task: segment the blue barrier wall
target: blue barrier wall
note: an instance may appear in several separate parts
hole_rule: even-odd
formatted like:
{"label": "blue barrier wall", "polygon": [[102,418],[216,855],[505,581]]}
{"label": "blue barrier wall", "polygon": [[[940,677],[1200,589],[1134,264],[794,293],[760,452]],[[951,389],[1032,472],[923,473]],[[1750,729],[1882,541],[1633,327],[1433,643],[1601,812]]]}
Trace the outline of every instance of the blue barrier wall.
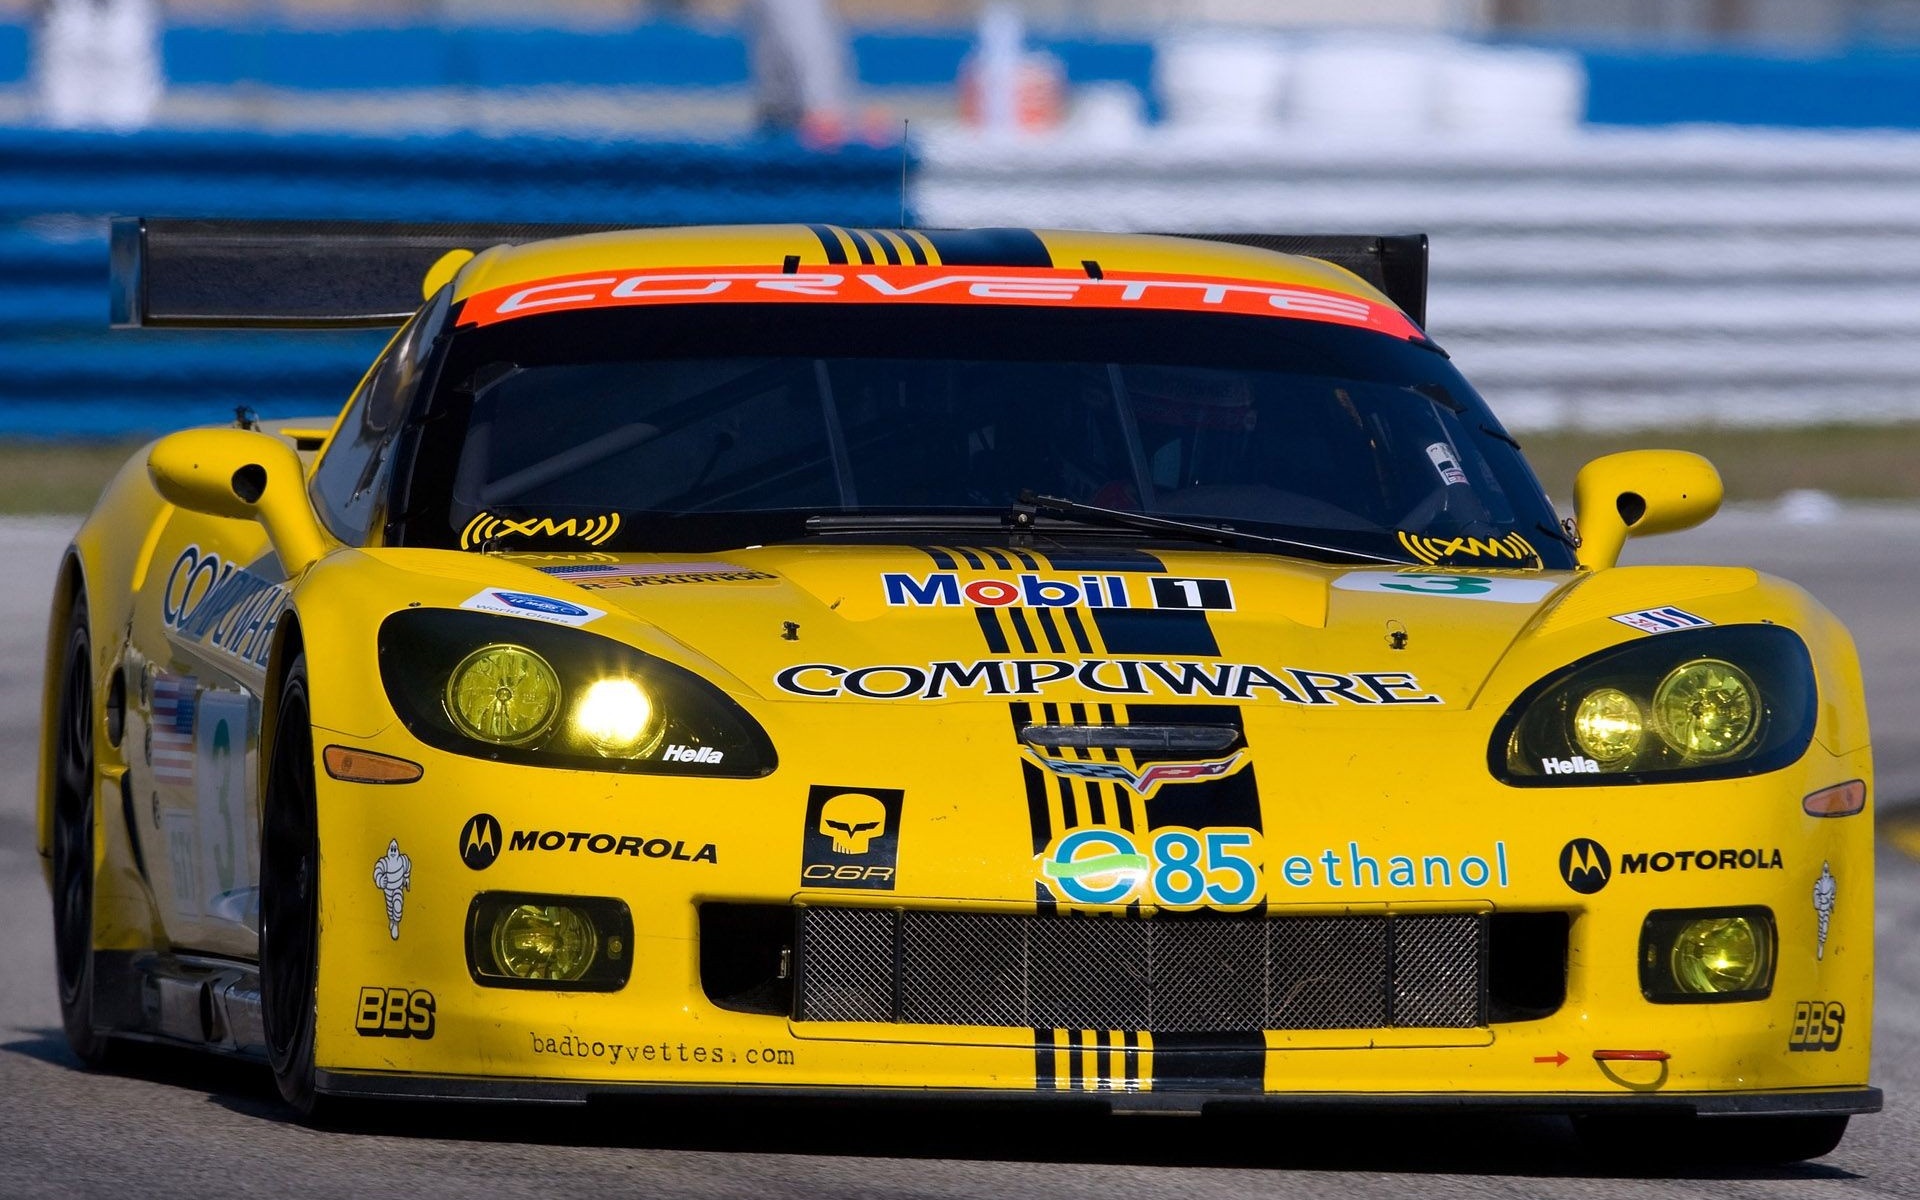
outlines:
{"label": "blue barrier wall", "polygon": [[823,155],[779,140],[740,145],[624,144],[470,137],[394,139],[155,133],[127,136],[0,130],[0,388],[0,436],[122,437],[222,419],[244,403],[271,417],[335,411],[387,336],[383,331],[263,333],[107,330],[106,215],[304,217],[441,220],[717,223],[805,220],[872,226],[895,224],[900,212],[901,152],[858,148]]}
{"label": "blue barrier wall", "polygon": [[[480,26],[311,29],[175,26],[164,32],[163,53],[168,79],[180,86],[258,85],[299,91],[544,87],[743,87],[748,81],[747,49],[737,30],[656,21],[631,28],[598,31]],[[1786,126],[1920,128],[1920,54],[1862,48],[1822,55],[1792,56],[1732,51],[1679,53],[1595,48],[1580,52],[1589,76],[1588,121],[1601,124],[1651,125],[1696,122]],[[919,33],[868,30],[852,37],[856,74],[875,88],[951,86],[972,40],[965,31]],[[1154,51],[1151,42],[1044,36],[1031,41],[1061,57],[1072,82],[1123,81],[1151,96]],[[27,69],[27,32],[19,25],[0,25],[0,86],[22,82]]]}
{"label": "blue barrier wall", "polygon": [[[184,86],[254,84],[299,90],[382,90],[419,88],[568,86],[589,87],[747,86],[749,79],[748,53],[742,36],[730,29],[657,22],[626,29],[595,31],[487,26],[310,29],[174,26],[163,31],[162,55],[169,82]],[[855,72],[862,82],[875,86],[950,86],[971,43],[971,34],[863,31],[852,37]],[[1057,53],[1074,81],[1122,79],[1147,88],[1153,51],[1147,42],[1041,37],[1033,43]],[[21,81],[27,69],[27,38],[23,27],[0,25],[0,85]]]}

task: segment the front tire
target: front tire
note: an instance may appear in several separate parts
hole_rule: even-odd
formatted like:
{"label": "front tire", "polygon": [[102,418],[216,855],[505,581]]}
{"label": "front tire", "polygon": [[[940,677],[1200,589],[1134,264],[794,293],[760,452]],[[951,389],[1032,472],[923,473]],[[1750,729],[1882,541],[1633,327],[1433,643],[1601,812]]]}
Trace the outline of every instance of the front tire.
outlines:
{"label": "front tire", "polygon": [[263,1021],[268,1055],[277,1087],[285,1100],[303,1116],[314,1117],[318,1103],[314,1054],[317,969],[319,860],[312,738],[304,655],[292,662],[281,689],[263,804],[261,867],[260,947]]}
{"label": "front tire", "polygon": [[1752,1116],[1713,1118],[1606,1116],[1576,1117],[1575,1126],[1583,1146],[1592,1157],[1614,1164],[1755,1166],[1788,1164],[1823,1157],[1837,1148],[1850,1122],[1846,1115]]}
{"label": "front tire", "polygon": [[52,883],[57,981],[65,1036],[74,1054],[89,1068],[101,1067],[107,1060],[110,1040],[94,1026],[95,958],[93,940],[96,763],[94,753],[95,712],[93,702],[91,643],[87,602],[83,593],[76,595],[69,613],[67,641],[59,679],[54,756],[52,830]]}

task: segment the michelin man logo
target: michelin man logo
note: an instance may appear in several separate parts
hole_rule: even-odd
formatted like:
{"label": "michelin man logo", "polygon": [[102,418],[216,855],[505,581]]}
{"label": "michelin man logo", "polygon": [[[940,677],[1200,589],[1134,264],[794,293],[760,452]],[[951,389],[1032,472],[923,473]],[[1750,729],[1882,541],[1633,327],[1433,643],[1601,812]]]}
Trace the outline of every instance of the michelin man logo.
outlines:
{"label": "michelin man logo", "polygon": [[1831,917],[1835,902],[1837,887],[1828,862],[1823,862],[1822,873],[1813,888],[1812,898],[1817,917],[1818,944],[1816,958],[1824,959],[1824,946],[1828,936]]}
{"label": "michelin man logo", "polygon": [[375,862],[373,880],[385,895],[391,940],[397,940],[403,914],[404,892],[410,888],[411,862],[408,856],[400,852],[397,840],[390,840],[387,854]]}

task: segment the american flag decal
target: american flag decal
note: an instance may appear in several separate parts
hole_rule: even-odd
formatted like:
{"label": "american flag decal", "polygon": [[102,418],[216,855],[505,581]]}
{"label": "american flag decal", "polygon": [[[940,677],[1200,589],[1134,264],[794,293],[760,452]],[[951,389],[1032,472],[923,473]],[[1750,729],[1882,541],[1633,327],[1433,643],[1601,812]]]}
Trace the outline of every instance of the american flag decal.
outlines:
{"label": "american flag decal", "polygon": [[1611,619],[1648,633],[1657,633],[1710,626],[1713,622],[1677,608],[1672,606],[1617,615]]}
{"label": "american flag decal", "polygon": [[151,741],[151,763],[157,782],[191,786],[195,779],[194,731],[197,684],[195,677],[163,674],[153,682],[150,719]]}

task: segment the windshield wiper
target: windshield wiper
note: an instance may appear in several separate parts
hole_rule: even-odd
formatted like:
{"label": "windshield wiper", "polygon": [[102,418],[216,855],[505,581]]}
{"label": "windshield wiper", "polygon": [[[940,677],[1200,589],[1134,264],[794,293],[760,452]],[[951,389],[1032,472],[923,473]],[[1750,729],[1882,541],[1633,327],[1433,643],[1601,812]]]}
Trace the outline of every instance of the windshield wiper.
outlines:
{"label": "windshield wiper", "polygon": [[1336,556],[1340,558],[1399,565],[1404,565],[1406,560],[1372,554],[1366,552],[1239,530],[1230,526],[1202,524],[1084,504],[1023,489],[1012,514],[1015,525],[1030,525],[1033,516],[1042,515],[1088,525],[1127,528],[1148,532],[1160,532],[1237,547],[1251,543]]}
{"label": "windshield wiper", "polygon": [[949,532],[978,534],[985,530],[998,532],[1015,529],[1014,519],[987,511],[976,514],[935,514],[919,513],[853,512],[810,515],[804,522],[806,533],[812,534],[920,531],[939,533]]}

